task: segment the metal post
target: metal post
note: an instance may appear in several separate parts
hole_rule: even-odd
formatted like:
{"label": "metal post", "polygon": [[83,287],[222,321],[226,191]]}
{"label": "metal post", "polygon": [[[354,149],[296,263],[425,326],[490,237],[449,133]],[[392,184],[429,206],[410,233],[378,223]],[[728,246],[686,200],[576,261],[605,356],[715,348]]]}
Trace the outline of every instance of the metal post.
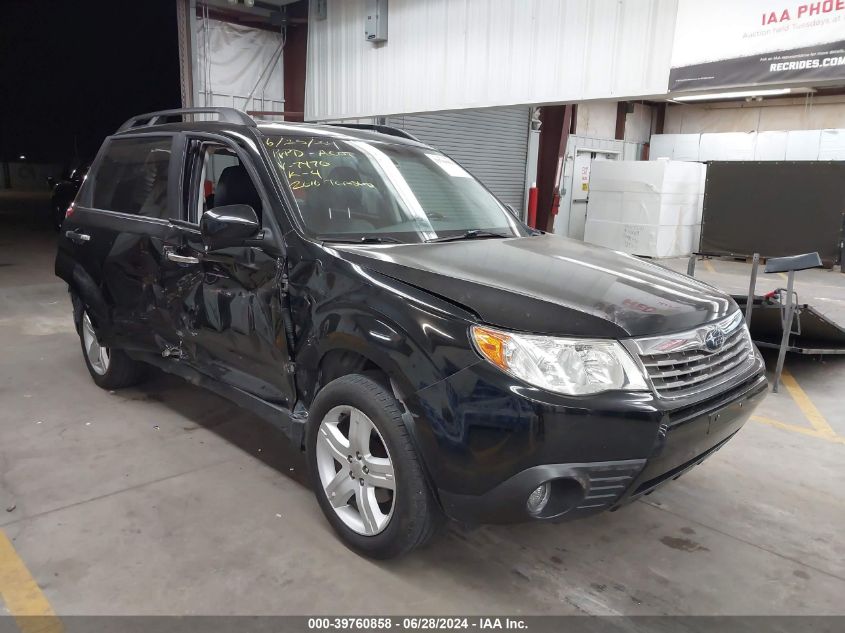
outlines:
{"label": "metal post", "polygon": [[687,275],[691,277],[694,277],[697,255],[693,252],[688,260]]}
{"label": "metal post", "polygon": [[745,314],[746,325],[750,327],[752,312],[756,289],[756,282],[760,259],[759,253],[753,253],[752,268]]}
{"label": "metal post", "polygon": [[789,337],[791,332],[795,306],[793,299],[793,293],[795,270],[790,270],[788,275],[787,294],[785,310],[782,320],[783,331],[782,338],[780,345],[774,380],[773,392],[777,393],[779,388],[779,383],[785,359],[786,350],[789,342]]}

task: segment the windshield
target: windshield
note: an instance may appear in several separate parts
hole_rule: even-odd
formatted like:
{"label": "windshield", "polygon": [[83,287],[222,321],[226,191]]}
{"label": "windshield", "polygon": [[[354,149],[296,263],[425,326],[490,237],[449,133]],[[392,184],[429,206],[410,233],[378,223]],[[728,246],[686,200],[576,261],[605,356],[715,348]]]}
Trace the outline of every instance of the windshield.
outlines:
{"label": "windshield", "polygon": [[309,231],[322,239],[344,241],[422,242],[456,236],[514,237],[528,235],[527,231],[502,204],[465,170],[443,154],[430,149],[399,144],[359,140],[340,140],[323,137],[292,136],[267,136],[265,142],[276,169],[292,190],[303,222]]}

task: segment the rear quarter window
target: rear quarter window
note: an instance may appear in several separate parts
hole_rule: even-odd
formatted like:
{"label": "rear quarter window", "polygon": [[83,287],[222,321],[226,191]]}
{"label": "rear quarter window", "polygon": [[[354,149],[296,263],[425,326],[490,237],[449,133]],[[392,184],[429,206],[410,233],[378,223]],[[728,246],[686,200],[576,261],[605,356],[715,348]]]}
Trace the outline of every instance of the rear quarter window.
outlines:
{"label": "rear quarter window", "polygon": [[91,189],[91,206],[94,208],[150,217],[163,218],[168,217],[168,175],[171,157],[172,137],[154,138],[130,138],[109,140],[95,173],[88,178]]}

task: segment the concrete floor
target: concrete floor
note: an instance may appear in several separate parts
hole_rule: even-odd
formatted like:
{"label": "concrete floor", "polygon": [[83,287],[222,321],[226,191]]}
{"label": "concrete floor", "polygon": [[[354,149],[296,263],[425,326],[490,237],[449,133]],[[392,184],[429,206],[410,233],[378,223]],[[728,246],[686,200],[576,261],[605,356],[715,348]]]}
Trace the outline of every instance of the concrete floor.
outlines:
{"label": "concrete floor", "polygon": [[[66,288],[51,275],[55,236],[34,219],[44,199],[12,200],[0,194],[0,526],[58,614],[455,614],[845,614],[845,414],[841,405],[845,360],[788,359],[787,367],[807,398],[772,393],[739,435],[711,459],[672,484],[618,512],[564,525],[523,525],[469,530],[450,525],[434,545],[397,562],[374,563],[351,554],[333,535],[303,479],[303,461],[270,426],[221,399],[172,377],[158,375],[141,387],[113,393],[98,389],[87,375],[73,328]],[[845,297],[845,276],[820,272],[829,286],[828,298]],[[833,432],[815,430],[825,419]]]}

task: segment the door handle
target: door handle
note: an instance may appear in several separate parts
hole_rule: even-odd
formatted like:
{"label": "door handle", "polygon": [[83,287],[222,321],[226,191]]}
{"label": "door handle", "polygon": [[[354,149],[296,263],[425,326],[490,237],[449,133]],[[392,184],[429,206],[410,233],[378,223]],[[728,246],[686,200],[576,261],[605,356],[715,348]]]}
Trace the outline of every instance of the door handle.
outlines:
{"label": "door handle", "polygon": [[198,264],[200,260],[198,257],[191,256],[181,255],[177,253],[171,248],[165,248],[165,256],[168,260],[179,263],[186,264]]}
{"label": "door handle", "polygon": [[66,231],[65,236],[72,241],[79,244],[85,243],[91,240],[91,236],[87,234],[80,233],[76,231]]}

